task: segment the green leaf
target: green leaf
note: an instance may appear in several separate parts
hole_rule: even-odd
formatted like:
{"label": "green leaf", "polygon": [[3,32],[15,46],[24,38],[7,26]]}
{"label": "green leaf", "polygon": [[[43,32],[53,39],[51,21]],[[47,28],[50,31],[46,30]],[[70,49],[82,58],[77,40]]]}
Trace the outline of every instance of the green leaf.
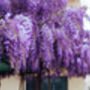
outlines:
{"label": "green leaf", "polygon": [[0,62],[0,72],[10,72],[11,70],[10,66],[9,65],[2,62],[1,64]]}

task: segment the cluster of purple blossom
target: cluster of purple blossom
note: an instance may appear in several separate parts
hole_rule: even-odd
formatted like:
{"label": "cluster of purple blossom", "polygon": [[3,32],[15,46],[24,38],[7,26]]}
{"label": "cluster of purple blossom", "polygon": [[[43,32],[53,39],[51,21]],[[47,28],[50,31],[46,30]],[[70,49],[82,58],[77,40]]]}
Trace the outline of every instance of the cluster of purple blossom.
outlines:
{"label": "cluster of purple blossom", "polygon": [[68,1],[66,0],[4,0],[2,1],[0,0],[0,51],[0,62],[2,59],[2,54],[4,53],[9,58],[9,62],[11,66],[15,71],[17,73],[24,72],[38,72],[36,73],[43,72],[54,71],[53,75],[59,75],[64,72],[65,69],[68,72],[64,74],[66,75],[73,76],[84,76],[88,74],[90,74],[90,31],[87,31],[83,29],[83,19],[86,15],[85,16],[85,11],[80,8],[76,9],[72,9],[72,8],[67,9],[66,6]]}

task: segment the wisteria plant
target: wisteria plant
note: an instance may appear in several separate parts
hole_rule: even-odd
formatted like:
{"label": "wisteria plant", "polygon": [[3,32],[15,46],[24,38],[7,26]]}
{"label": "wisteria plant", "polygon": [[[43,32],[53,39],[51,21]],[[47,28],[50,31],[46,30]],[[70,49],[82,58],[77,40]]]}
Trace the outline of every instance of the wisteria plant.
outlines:
{"label": "wisteria plant", "polygon": [[[88,16],[82,8],[72,9],[74,8],[67,8],[67,6],[68,0],[4,0],[0,0],[0,51],[0,61],[2,61],[2,53],[4,54],[8,57],[9,63],[15,74],[19,74],[23,73],[25,76],[28,72],[30,74],[34,73],[43,77],[48,73],[49,76],[59,76],[63,74],[63,75],[68,76],[85,76],[90,73],[90,31],[85,30],[83,27],[84,26],[83,22],[83,18],[87,18],[89,20]],[[7,51],[4,53],[3,50]],[[4,45],[5,47],[2,46]]]}

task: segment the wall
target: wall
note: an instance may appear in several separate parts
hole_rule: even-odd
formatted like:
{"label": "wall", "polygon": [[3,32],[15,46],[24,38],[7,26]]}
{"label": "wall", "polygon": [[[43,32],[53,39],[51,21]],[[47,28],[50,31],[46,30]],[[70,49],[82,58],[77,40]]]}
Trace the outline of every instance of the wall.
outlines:
{"label": "wall", "polygon": [[85,90],[85,85],[86,87],[85,80],[84,78],[70,78],[72,79],[68,79],[68,90]]}
{"label": "wall", "polygon": [[72,7],[75,8],[79,7],[81,3],[80,4],[80,0],[68,0],[69,2],[68,3],[68,7]]}
{"label": "wall", "polygon": [[[1,86],[0,90],[19,90],[20,81],[20,77],[16,76],[10,76],[12,77],[6,78],[1,80]],[[86,86],[85,82],[85,79],[83,78],[69,78],[68,81],[68,90],[85,90],[85,84]],[[26,84],[24,81],[24,87],[23,85],[22,90],[26,90]],[[90,83],[90,82],[89,81],[89,83]]]}
{"label": "wall", "polygon": [[9,77],[8,79],[8,77],[1,80],[1,86],[0,90],[19,90],[20,78],[21,77],[16,76],[13,76]]}

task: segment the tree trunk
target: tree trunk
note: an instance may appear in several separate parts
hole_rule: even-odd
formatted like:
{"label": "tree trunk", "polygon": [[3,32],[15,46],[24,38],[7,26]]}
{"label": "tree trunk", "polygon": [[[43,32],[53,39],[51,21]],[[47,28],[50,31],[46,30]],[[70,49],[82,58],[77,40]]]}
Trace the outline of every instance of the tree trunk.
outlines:
{"label": "tree trunk", "polygon": [[0,90],[1,90],[1,75],[0,77]]}
{"label": "tree trunk", "polygon": [[41,90],[41,75],[39,73],[38,78],[38,90]]}
{"label": "tree trunk", "polygon": [[51,90],[51,87],[50,76],[48,76],[48,90]]}
{"label": "tree trunk", "polygon": [[20,81],[19,90],[22,90],[23,85],[24,81],[21,75],[20,77]]}

